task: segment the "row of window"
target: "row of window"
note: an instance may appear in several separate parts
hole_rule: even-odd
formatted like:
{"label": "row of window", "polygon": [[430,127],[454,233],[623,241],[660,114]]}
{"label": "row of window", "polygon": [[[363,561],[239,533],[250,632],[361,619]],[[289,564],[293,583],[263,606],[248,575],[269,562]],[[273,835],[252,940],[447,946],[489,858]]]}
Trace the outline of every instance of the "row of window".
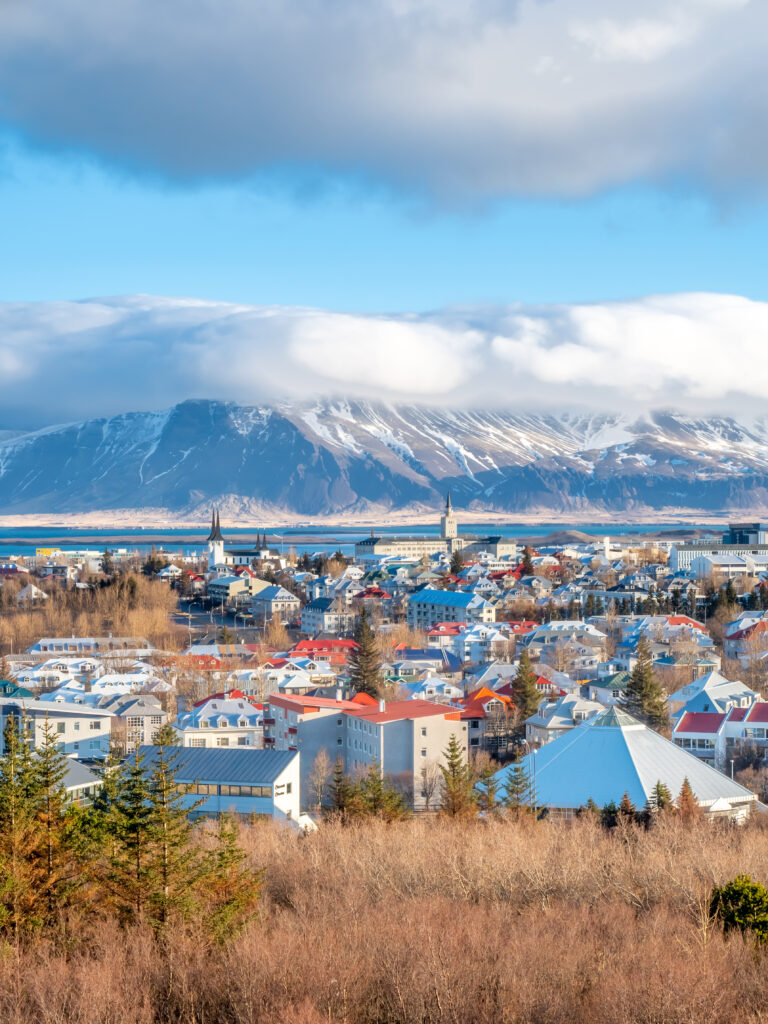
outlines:
{"label": "row of window", "polygon": [[[230,744],[230,736],[216,736],[216,747],[242,746],[248,746],[248,737],[244,736],[232,737],[233,740],[236,739],[236,743]],[[206,747],[206,738],[193,737],[188,740],[188,746],[193,747]]]}
{"label": "row of window", "polygon": [[675,742],[677,745],[686,749],[713,750],[715,746],[714,740],[706,739],[676,738]]}
{"label": "row of window", "polygon": [[[198,784],[184,787],[186,792],[203,796],[257,797],[262,798],[272,798],[272,786],[212,784]],[[291,793],[293,784],[287,783],[286,792]]]}
{"label": "row of window", "polygon": [[[92,731],[96,731],[101,728],[101,724],[99,720],[89,720],[89,729]],[[66,730],[66,722],[62,721],[56,723],[56,730],[58,734],[64,734]],[[74,731],[80,731],[80,720],[74,720],[73,727]]]}

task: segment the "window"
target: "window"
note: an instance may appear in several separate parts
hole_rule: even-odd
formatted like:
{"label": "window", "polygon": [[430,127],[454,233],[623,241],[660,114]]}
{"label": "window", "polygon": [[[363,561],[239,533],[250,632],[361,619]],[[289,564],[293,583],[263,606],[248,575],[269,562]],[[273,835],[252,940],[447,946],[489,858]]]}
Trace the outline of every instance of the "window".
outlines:
{"label": "window", "polygon": [[80,722],[75,720],[74,725],[74,731],[79,731],[80,729]]}
{"label": "window", "polygon": [[288,794],[292,793],[292,782],[291,784],[290,782],[286,784],[286,794]]}
{"label": "window", "polygon": [[63,722],[58,722],[56,726],[56,730],[58,734],[64,734],[65,732],[65,723]]}
{"label": "window", "polygon": [[474,737],[470,739],[470,745],[473,746],[478,746],[479,744],[479,738],[475,737]]}
{"label": "window", "polygon": [[238,738],[238,745],[242,746],[246,746],[247,744],[247,737],[243,736],[239,737]]}
{"label": "window", "polygon": [[91,740],[89,745],[91,750],[96,750],[100,749],[100,741],[98,740]]}
{"label": "window", "polygon": [[478,729],[479,727],[479,720],[471,720],[471,721],[470,725],[471,729]]}
{"label": "window", "polygon": [[426,727],[422,727],[421,730],[421,735],[422,737],[426,737],[427,733],[427,731]]}
{"label": "window", "polygon": [[426,758],[427,756],[427,748],[422,748],[421,751],[421,757]]}
{"label": "window", "polygon": [[209,721],[206,719],[204,719],[200,721],[200,728],[204,729],[209,727]]}
{"label": "window", "polygon": [[193,747],[205,747],[205,738],[199,738],[195,737],[190,739],[188,746]]}
{"label": "window", "polygon": [[337,745],[342,745],[343,741],[341,737],[338,737],[337,740]]}
{"label": "window", "polygon": [[150,720],[152,725],[162,725],[162,715],[153,715]]}
{"label": "window", "polygon": [[217,737],[216,743],[218,747],[229,747],[230,743],[229,742],[229,737],[225,736]]}
{"label": "window", "polygon": [[89,723],[89,729],[92,731],[96,731],[100,729],[100,724],[98,720],[91,720]]}

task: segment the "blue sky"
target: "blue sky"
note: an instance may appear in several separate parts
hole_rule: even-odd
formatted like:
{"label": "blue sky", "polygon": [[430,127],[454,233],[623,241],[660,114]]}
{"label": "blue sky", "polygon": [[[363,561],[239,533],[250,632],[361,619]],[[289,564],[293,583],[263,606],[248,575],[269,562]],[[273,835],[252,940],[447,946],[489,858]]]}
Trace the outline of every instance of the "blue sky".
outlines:
{"label": "blue sky", "polygon": [[768,297],[763,255],[768,228],[768,99],[764,70],[768,7],[762,0],[514,0],[215,0],[109,0],[13,0],[0,5],[0,373],[9,394],[0,426],[163,406],[190,396],[256,401],[330,394],[455,403],[554,405],[649,408],[668,403],[700,410],[762,410],[768,382]]}
{"label": "blue sky", "polygon": [[82,298],[140,292],[259,304],[307,305],[359,311],[423,311],[454,304],[526,302],[592,302],[664,292],[711,291],[739,293],[759,300],[768,298],[763,252],[768,231],[768,205],[753,197],[748,201],[709,196],[694,184],[667,187],[630,184],[581,199],[508,198],[485,201],[481,207],[447,209],[422,197],[358,181],[320,180],[313,189],[296,186],[289,175],[220,183],[171,183],[150,175],[129,176],[88,157],[35,151],[8,137],[3,148],[0,205],[4,225],[0,247],[0,301]]}

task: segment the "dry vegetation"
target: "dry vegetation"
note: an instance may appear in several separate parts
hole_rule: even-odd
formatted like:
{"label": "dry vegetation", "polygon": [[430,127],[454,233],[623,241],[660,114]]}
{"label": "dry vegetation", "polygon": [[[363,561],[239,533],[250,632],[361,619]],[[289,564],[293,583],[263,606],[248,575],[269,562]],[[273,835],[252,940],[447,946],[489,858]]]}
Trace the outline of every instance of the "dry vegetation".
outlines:
{"label": "dry vegetation", "polygon": [[177,606],[177,595],[165,583],[139,575],[128,575],[96,583],[88,590],[61,587],[56,584],[38,583],[50,597],[42,604],[18,607],[15,599],[20,586],[17,581],[5,581],[0,592],[0,653],[23,652],[41,637],[94,636],[115,636],[142,637],[159,647],[169,650],[177,650],[187,634],[173,623],[171,617]]}
{"label": "dry vegetation", "polygon": [[662,821],[648,833],[633,826],[608,833],[587,819],[570,824],[497,822],[466,824],[421,819],[389,827],[377,822],[345,829],[331,824],[306,839],[269,825],[251,827],[240,834],[254,865],[267,866],[261,918],[224,948],[212,948],[193,926],[177,927],[160,947],[140,928],[121,933],[113,922],[79,922],[72,936],[0,961],[0,1019],[9,1024],[70,1021],[78,1024],[194,1022],[213,1024],[441,1022],[498,1024],[532,1022],[697,1022],[755,1022],[767,1020],[766,954],[742,937],[725,938],[707,914],[711,887],[744,872],[768,880],[768,833],[756,824],[739,830]]}

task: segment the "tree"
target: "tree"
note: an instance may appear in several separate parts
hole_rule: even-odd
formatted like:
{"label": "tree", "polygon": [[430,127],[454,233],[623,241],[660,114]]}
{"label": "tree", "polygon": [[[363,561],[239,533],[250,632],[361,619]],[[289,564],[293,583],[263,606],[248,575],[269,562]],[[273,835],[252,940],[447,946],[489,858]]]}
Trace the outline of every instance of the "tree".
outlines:
{"label": "tree", "polygon": [[331,785],[331,806],[332,810],[343,817],[349,811],[354,795],[354,788],[350,780],[345,773],[342,759],[339,755],[335,763]]}
{"label": "tree", "polygon": [[699,805],[696,799],[686,775],[682,784],[680,792],[677,799],[677,810],[681,820],[687,823],[692,823],[700,818],[701,812]]}
{"label": "tree", "polygon": [[541,697],[536,685],[537,677],[531,666],[530,658],[527,649],[523,649],[520,657],[517,671],[511,683],[511,695],[520,718],[524,720],[536,713]]}
{"label": "tree", "polygon": [[44,897],[47,922],[53,921],[64,897],[66,889],[76,875],[72,868],[72,857],[67,841],[66,794],[64,783],[68,765],[67,759],[59,747],[57,736],[50,722],[46,720],[42,741],[34,758],[36,813],[39,829],[39,845],[37,853],[41,883],[40,894]]}
{"label": "tree", "polygon": [[255,917],[263,883],[264,870],[254,871],[245,865],[246,854],[238,845],[238,825],[236,820],[228,815],[221,815],[218,824],[217,846],[213,853],[205,889],[206,914],[205,919],[208,931],[217,943],[222,944],[239,934],[249,921]]}
{"label": "tree", "polygon": [[710,914],[720,921],[726,933],[732,930],[738,930],[744,933],[752,933],[757,941],[762,944],[768,942],[768,889],[760,883],[752,881],[749,875],[744,874],[737,877],[722,887],[713,887],[710,905]]}
{"label": "tree", "polygon": [[665,813],[673,808],[673,803],[671,794],[669,788],[662,782],[658,780],[651,792],[646,809],[645,814],[646,821],[649,822],[660,813]]}
{"label": "tree", "polygon": [[521,759],[517,759],[509,768],[505,780],[504,806],[515,816],[532,811],[535,801],[530,776]]}
{"label": "tree", "polygon": [[654,674],[651,654],[647,639],[641,635],[637,645],[637,660],[626,686],[623,704],[627,712],[657,731],[667,728],[669,721],[666,697]]}
{"label": "tree", "polygon": [[0,761],[0,927],[8,932],[17,947],[24,935],[40,925],[39,900],[40,865],[35,855],[38,843],[38,832],[35,810],[38,783],[29,747],[25,737],[26,721],[11,713],[6,718],[3,734],[4,742],[4,754]]}
{"label": "tree", "polygon": [[166,721],[158,731],[154,739],[154,744],[162,746],[179,746],[179,738],[178,734],[171,724]]}
{"label": "tree", "polygon": [[375,698],[379,696],[381,685],[381,664],[375,636],[369,624],[367,612],[364,608],[361,613],[354,639],[357,645],[349,658],[350,670],[350,682],[352,690],[357,693],[365,693]]}
{"label": "tree", "polygon": [[532,560],[532,552],[530,546],[525,546],[523,550],[522,557],[520,563],[520,576],[531,576],[535,574],[535,571]]}
{"label": "tree", "polygon": [[460,551],[457,550],[452,553],[449,568],[449,572],[453,575],[458,575],[462,570],[464,565],[463,558]]}
{"label": "tree", "polygon": [[114,574],[115,569],[114,560],[112,555],[108,548],[105,547],[101,560],[101,568],[105,576],[110,577]]}
{"label": "tree", "polygon": [[620,820],[629,821],[636,821],[637,814],[635,806],[631,800],[627,791],[625,791],[618,808],[618,816]]}
{"label": "tree", "polygon": [[0,658],[0,681],[12,681],[13,674],[9,663],[4,654]]}
{"label": "tree", "polygon": [[332,768],[331,761],[326,748],[321,748],[314,760],[309,774],[308,781],[309,792],[312,798],[315,809],[319,810],[324,804]]}
{"label": "tree", "polygon": [[442,777],[439,765],[432,759],[422,765],[420,773],[421,794],[424,801],[425,810],[429,812],[430,804],[437,791],[441,781]]}
{"label": "tree", "polygon": [[369,766],[358,787],[362,815],[381,818],[386,821],[392,821],[405,817],[408,812],[401,795],[388,779],[382,778],[381,767],[375,759]]}
{"label": "tree", "polygon": [[440,766],[443,782],[441,810],[445,815],[452,817],[475,815],[477,801],[471,769],[467,763],[455,735],[451,734],[447,749],[443,752],[446,764]]}

